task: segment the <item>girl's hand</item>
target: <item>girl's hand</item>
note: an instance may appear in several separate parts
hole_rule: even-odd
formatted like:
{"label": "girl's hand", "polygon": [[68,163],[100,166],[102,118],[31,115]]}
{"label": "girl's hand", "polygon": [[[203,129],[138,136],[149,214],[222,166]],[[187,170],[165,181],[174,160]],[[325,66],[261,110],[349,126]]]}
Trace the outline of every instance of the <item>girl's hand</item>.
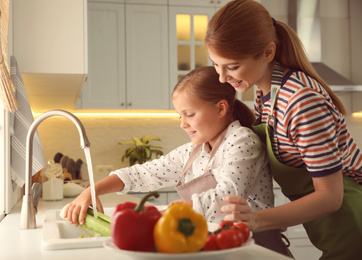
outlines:
{"label": "girl's hand", "polygon": [[221,212],[227,213],[231,213],[224,217],[224,220],[236,221],[240,221],[246,224],[249,228],[249,229],[253,231],[254,223],[254,218],[253,213],[249,205],[245,199],[241,196],[236,195],[232,196],[227,196],[223,197],[223,201],[228,202],[230,203],[221,207]]}
{"label": "girl's hand", "polygon": [[[67,205],[64,211],[64,217],[68,217],[70,223],[75,224],[76,226],[84,224],[84,220],[87,212],[87,209],[92,205],[91,192],[90,187],[89,187],[83,191],[75,200]],[[101,202],[98,197],[97,195],[96,197],[97,211],[104,213],[103,208]]]}

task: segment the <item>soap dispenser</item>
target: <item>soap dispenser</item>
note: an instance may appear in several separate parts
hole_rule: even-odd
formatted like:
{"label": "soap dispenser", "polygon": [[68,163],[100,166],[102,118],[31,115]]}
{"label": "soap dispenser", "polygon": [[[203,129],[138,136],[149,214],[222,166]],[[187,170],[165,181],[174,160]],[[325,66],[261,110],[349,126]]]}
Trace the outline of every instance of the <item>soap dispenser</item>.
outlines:
{"label": "soap dispenser", "polygon": [[63,172],[61,164],[57,163],[56,164],[53,160],[49,160],[44,170],[43,175],[43,179],[42,183],[43,187],[42,192],[43,190],[42,196],[44,201],[53,201],[62,200],[63,198],[63,191],[64,179]]}

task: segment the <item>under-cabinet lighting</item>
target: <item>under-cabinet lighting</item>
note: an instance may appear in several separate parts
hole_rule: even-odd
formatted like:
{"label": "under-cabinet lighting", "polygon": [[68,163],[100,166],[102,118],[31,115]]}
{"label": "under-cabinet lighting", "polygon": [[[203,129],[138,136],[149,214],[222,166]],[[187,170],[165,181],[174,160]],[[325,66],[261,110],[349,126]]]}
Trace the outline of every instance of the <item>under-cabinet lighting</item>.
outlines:
{"label": "under-cabinet lighting", "polygon": [[[74,110],[76,111],[68,111],[79,117],[156,117],[163,118],[161,117],[168,118],[178,118],[179,116],[177,113],[172,110],[168,111],[161,111],[163,112],[157,111],[133,111],[129,112],[109,111],[80,111]],[[35,112],[37,113],[32,113],[35,118],[41,115],[43,113],[41,113]]]}
{"label": "under-cabinet lighting", "polygon": [[356,112],[351,114],[353,115],[351,116],[358,118],[362,118],[362,112]]}

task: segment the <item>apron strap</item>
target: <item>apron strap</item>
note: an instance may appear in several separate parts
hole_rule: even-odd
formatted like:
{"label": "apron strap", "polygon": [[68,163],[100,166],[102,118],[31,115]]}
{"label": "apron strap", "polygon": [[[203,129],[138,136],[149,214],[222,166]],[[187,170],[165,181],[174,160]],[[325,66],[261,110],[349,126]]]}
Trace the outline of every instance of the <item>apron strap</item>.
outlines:
{"label": "apron strap", "polygon": [[[199,154],[203,145],[204,144],[198,144],[191,153],[191,154],[186,163],[180,176],[179,181],[177,185],[181,185],[181,181],[183,177],[191,166]],[[212,150],[210,154],[210,157],[207,164],[204,170],[204,174],[208,172],[209,172],[209,164],[212,158],[213,158],[224,139],[227,131],[228,130],[228,126],[220,135],[215,143],[214,148],[213,146]]]}

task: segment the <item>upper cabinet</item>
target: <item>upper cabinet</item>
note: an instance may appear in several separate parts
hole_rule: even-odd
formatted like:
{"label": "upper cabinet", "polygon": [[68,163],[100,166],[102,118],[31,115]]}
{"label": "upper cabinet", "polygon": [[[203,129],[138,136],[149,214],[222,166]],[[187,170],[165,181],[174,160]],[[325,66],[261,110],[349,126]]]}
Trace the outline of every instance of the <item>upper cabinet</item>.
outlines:
{"label": "upper cabinet", "polygon": [[87,0],[17,0],[12,2],[13,8],[12,18],[13,30],[13,54],[16,58],[20,69],[32,109],[37,112],[53,108],[74,109],[75,105],[87,76],[88,71],[87,40]]}
{"label": "upper cabinet", "polygon": [[208,21],[218,8],[224,5],[228,1],[182,0],[93,0],[88,2],[89,71],[88,80],[84,86],[78,108],[91,109],[172,109],[171,94],[174,87],[180,78],[196,67],[201,66],[212,65],[203,44]]}
{"label": "upper cabinet", "polygon": [[167,1],[145,1],[133,0],[131,1],[114,1],[114,3],[88,2],[89,44],[89,78],[83,90],[81,99],[78,108],[116,109],[170,109],[170,95],[168,85],[168,22]]}
{"label": "upper cabinet", "polygon": [[[169,55],[170,65],[170,87],[171,91],[180,79],[192,70],[198,67],[212,65],[212,63],[208,56],[207,50],[204,46],[204,39],[206,35],[207,27],[209,21],[216,11],[230,1],[228,0],[171,0],[169,2],[169,45],[170,51]],[[253,108],[254,99],[256,88],[254,87],[243,93],[237,93],[237,97],[243,101],[247,105],[251,108]]]}
{"label": "upper cabinet", "polygon": [[125,8],[124,4],[112,3],[99,3],[88,2],[88,50],[89,68],[88,79],[83,88],[80,101],[77,106],[80,108],[119,108],[125,104],[125,95],[124,97],[126,83],[125,58],[126,55],[125,50]]}
{"label": "upper cabinet", "polygon": [[[169,45],[170,51],[169,55],[170,65],[170,88],[172,90],[179,80],[190,71],[198,67],[211,65],[204,43],[208,22],[215,12],[215,7],[211,5],[203,6],[205,7],[195,6],[191,6],[170,5],[169,10]],[[174,0],[169,3],[174,3]]]}

